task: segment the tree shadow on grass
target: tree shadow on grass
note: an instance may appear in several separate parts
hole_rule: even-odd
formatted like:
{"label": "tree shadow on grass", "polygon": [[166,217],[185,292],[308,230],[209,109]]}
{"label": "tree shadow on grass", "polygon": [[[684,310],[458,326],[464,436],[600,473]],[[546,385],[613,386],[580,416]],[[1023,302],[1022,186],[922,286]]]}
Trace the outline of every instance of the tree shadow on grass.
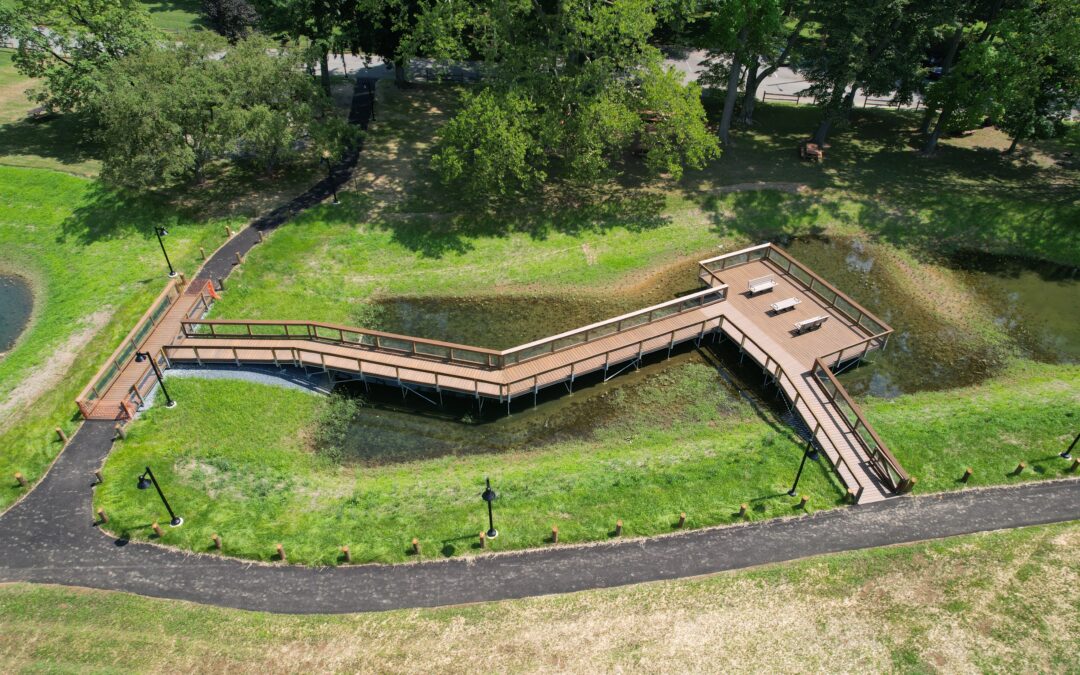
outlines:
{"label": "tree shadow on grass", "polygon": [[460,203],[457,212],[388,213],[375,220],[375,224],[392,232],[397,243],[426,257],[438,258],[451,253],[465,253],[473,248],[469,240],[478,237],[502,237],[521,232],[536,240],[543,240],[554,234],[579,234],[583,232],[602,232],[619,226],[637,233],[665,225],[671,220],[665,213],[666,199],[663,193],[641,189],[603,189],[557,184],[539,193],[524,195],[495,203],[479,204]]}
{"label": "tree shadow on grass", "polygon": [[92,142],[85,140],[89,134],[89,126],[82,116],[71,113],[36,121],[23,120],[0,125],[0,155],[12,155],[37,156],[54,160],[62,165],[73,166],[96,159],[100,148]]}

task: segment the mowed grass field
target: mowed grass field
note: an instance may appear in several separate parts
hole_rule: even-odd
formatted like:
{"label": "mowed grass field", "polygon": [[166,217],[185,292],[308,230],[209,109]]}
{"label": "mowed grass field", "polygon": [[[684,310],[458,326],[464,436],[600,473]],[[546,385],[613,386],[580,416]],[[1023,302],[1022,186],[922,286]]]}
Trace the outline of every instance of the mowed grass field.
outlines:
{"label": "mowed grass field", "polygon": [[73,671],[216,672],[407,672],[484,669],[499,672],[714,672],[1075,672],[1080,644],[1080,524],[1068,523],[829,556],[705,578],[453,608],[411,610],[351,616],[283,616],[201,606],[116,593],[19,584],[0,586],[0,653],[9,672]]}
{"label": "mowed grass field", "polygon": [[[479,497],[489,476],[500,495],[495,510],[500,536],[490,544],[495,551],[545,546],[557,525],[561,543],[609,540],[618,519],[624,522],[623,536],[670,534],[684,511],[688,528],[799,514],[798,499],[787,495],[803,450],[796,436],[776,420],[764,419],[744,399],[722,388],[712,367],[693,361],[645,375],[633,389],[610,382],[604,403],[620,412],[581,437],[545,443],[543,433],[505,451],[408,460],[408,453],[421,456],[428,439],[418,436],[400,460],[342,464],[310,447],[326,420],[327,399],[308,393],[245,382],[173,378],[168,387],[180,404],[175,409],[152,408],[132,426],[127,439],[118,443],[105,466],[106,482],[97,488],[95,503],[110,515],[108,530],[141,540],[153,536],[149,524],[165,517],[158,502],[134,488],[134,477],[149,463],[186,523],[167,532],[161,542],[202,552],[211,549],[211,534],[219,534],[229,555],[270,561],[276,542],[285,545],[290,562],[338,565],[340,546],[349,544],[354,562],[396,562],[411,559],[410,540],[421,540],[423,559],[478,553],[478,532],[487,529],[486,511]],[[836,506],[844,495],[825,462],[810,462],[798,488],[811,499],[806,512]],[[564,414],[586,415],[594,400]],[[741,503],[749,505],[745,517],[738,516]]]}

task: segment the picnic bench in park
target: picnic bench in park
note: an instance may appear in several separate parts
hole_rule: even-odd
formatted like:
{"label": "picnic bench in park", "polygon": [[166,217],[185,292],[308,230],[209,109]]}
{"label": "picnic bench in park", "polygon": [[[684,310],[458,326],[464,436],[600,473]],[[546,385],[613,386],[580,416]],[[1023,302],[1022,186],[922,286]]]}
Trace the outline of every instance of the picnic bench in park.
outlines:
{"label": "picnic bench in park", "polygon": [[759,293],[772,290],[776,286],[776,282],[773,276],[770,275],[751,279],[748,280],[748,293],[752,296]]}
{"label": "picnic bench in park", "polygon": [[771,304],[770,306],[774,314],[778,314],[792,309],[802,302],[799,299],[794,297],[790,297]]}
{"label": "picnic bench in park", "polygon": [[801,159],[818,162],[822,162],[824,159],[824,148],[813,142],[805,141],[799,145],[799,154]]}
{"label": "picnic bench in park", "polygon": [[816,330],[822,326],[829,318],[827,315],[819,315],[794,323],[793,328],[793,332],[798,335],[810,331]]}

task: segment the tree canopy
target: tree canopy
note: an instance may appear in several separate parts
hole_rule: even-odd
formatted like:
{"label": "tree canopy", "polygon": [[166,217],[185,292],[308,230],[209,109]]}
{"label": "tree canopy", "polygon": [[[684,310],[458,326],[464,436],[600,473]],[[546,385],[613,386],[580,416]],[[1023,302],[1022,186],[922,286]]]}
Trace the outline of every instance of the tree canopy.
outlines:
{"label": "tree canopy", "polygon": [[[547,3],[475,1],[466,16],[439,15],[437,23],[451,28],[439,33],[437,50],[476,54],[485,66],[484,94],[471,98],[439,136],[433,163],[445,182],[459,184],[467,194],[496,196],[552,175],[575,181],[593,181],[605,175],[625,152],[636,148],[644,154],[648,168],[678,177],[685,167],[699,167],[719,153],[716,141],[707,130],[698,85],[684,84],[680,75],[663,67],[660,51],[649,41],[658,23],[654,4],[645,0],[613,0],[604,4],[580,0],[552,0]],[[485,138],[488,124],[498,120],[499,133],[513,136],[510,147],[493,148]],[[511,177],[493,190],[486,188],[493,173]]]}
{"label": "tree canopy", "polygon": [[201,180],[208,163],[221,159],[250,164],[268,173],[305,150],[336,150],[350,139],[346,121],[330,111],[333,106],[301,68],[302,56],[265,38],[251,37],[229,48],[205,36],[189,35],[184,41],[145,50],[107,66],[92,103],[105,153],[102,177],[109,182],[136,188],[166,186],[191,178]]}
{"label": "tree canopy", "polygon": [[10,4],[0,4],[0,37],[18,42],[14,61],[16,68],[25,76],[41,79],[41,85],[31,89],[30,97],[52,111],[70,111],[82,108],[95,93],[101,82],[101,70],[125,57],[135,55],[152,47],[165,37],[152,24],[144,7],[138,0],[15,0]]}

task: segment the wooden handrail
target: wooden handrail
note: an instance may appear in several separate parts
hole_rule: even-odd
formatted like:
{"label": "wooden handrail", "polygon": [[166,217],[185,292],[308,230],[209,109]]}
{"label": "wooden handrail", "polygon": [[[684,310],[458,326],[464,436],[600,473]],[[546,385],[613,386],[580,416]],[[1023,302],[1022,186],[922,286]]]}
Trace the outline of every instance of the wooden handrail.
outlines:
{"label": "wooden handrail", "polygon": [[[500,351],[467,345],[336,324],[307,321],[239,320],[181,320],[183,335],[190,338],[223,337],[234,339],[264,339],[273,338],[327,341],[348,346],[397,353],[405,352],[423,358],[432,358],[473,367],[481,365],[474,359],[455,358],[453,352],[468,352],[489,356],[486,367],[499,368],[518,363],[523,363],[546,354],[560,351],[652,323],[658,320],[685,313],[725,299],[727,285],[716,287],[710,287],[682,297],[526,344]],[[700,297],[702,302],[675,312],[589,339],[589,332],[673,306],[679,305]],[[539,353],[527,358],[519,358],[508,363],[507,356],[514,356],[525,350],[533,350],[546,344],[552,345],[551,351]],[[286,332],[276,335],[252,333],[251,326],[284,327]],[[412,345],[408,351],[380,345],[378,338],[400,341]],[[450,352],[445,357],[416,351],[415,345],[425,345]],[[585,333],[586,339],[558,349],[554,348],[555,342]],[[247,332],[218,334],[216,326],[238,326],[247,328]],[[376,338],[376,344],[345,340],[345,333]],[[338,332],[338,339],[320,334],[319,329]],[[289,333],[287,326],[305,327],[303,332]],[[718,294],[717,299],[705,303],[704,298],[711,294]],[[199,327],[210,327],[210,335],[199,332]]]}
{"label": "wooden handrail", "polygon": [[[862,411],[831,370],[821,359],[817,358],[814,365],[813,375],[817,379],[819,370],[823,372],[838,394],[851,409],[855,415],[857,422],[853,425],[835,403],[834,397],[827,388],[822,387],[831,402],[838,410],[852,433],[858,440],[869,457],[873,459],[874,453],[865,440],[857,431],[856,426],[861,424],[871,437],[880,452],[881,457],[891,470],[900,477],[900,481],[892,487],[899,491],[905,491],[911,487],[910,477],[866,418]],[[884,472],[888,477],[888,470]],[[891,482],[891,477],[887,478]]]}
{"label": "wooden handrail", "polygon": [[[828,289],[837,296],[843,299],[852,306],[868,317],[877,324],[884,328],[881,334],[890,333],[894,331],[889,325],[849,296],[841,291],[823,278],[798,261],[781,248],[772,243],[767,243],[769,250],[775,252],[790,263],[799,267],[799,269]],[[833,303],[829,303],[841,313],[848,314]],[[813,288],[808,286],[808,290],[822,298]],[[861,326],[855,318],[849,316],[856,324]]]}
{"label": "wooden handrail", "polygon": [[[101,397],[105,392],[96,392],[95,386],[105,371],[111,366],[116,366],[118,373],[122,364],[114,364],[118,356],[126,347],[167,296],[173,291],[177,291],[177,295],[170,303],[170,307],[181,296],[183,285],[179,278],[169,280],[160,294],[159,294],[110,356],[103,364],[80,392],[75,401],[84,417],[92,411],[97,398]],[[87,396],[92,390],[97,394],[95,402],[87,402]],[[136,351],[141,343],[133,347]],[[141,342],[145,342],[145,336]]]}
{"label": "wooden handrail", "polygon": [[[774,358],[771,362],[775,364],[775,370],[772,374],[780,383],[786,377],[796,397],[792,401],[792,405],[797,411],[800,397],[797,387],[793,379],[787,374],[779,363]],[[856,473],[837,449],[837,459],[848,471],[852,478],[856,480],[856,485],[852,486],[844,478],[842,473],[838,471],[837,474],[845,487],[861,490],[862,486],[857,483]],[[768,362],[771,357],[767,351],[755,340],[748,334],[728,319],[728,323],[738,331],[744,340],[748,341],[766,357],[765,369],[768,373]],[[817,441],[817,434],[824,425],[808,403],[804,402],[804,407],[816,425],[811,434],[813,440]],[[718,326],[722,331],[725,316],[721,316]]]}

